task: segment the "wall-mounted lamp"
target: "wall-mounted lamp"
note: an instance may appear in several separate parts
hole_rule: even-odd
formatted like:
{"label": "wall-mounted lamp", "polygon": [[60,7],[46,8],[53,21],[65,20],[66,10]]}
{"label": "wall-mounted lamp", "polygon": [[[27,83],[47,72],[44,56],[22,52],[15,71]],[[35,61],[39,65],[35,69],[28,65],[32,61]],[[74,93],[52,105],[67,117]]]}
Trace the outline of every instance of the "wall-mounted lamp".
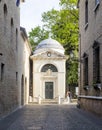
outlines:
{"label": "wall-mounted lamp", "polygon": [[76,57],[74,53],[73,52],[72,50],[70,53],[70,59],[73,61],[75,61],[83,63],[83,59],[79,59],[79,57]]}

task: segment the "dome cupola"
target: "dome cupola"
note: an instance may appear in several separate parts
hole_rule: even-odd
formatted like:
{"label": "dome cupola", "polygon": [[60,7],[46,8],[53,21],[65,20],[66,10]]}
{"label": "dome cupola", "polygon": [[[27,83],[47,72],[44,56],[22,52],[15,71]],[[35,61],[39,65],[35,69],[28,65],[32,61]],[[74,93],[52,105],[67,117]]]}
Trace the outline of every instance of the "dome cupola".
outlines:
{"label": "dome cupola", "polygon": [[58,52],[64,54],[64,49],[62,45],[57,41],[51,38],[47,38],[49,39],[46,39],[40,42],[36,48],[34,52],[34,54],[36,54],[42,51],[46,51],[45,50],[47,51],[47,49],[50,49]]}

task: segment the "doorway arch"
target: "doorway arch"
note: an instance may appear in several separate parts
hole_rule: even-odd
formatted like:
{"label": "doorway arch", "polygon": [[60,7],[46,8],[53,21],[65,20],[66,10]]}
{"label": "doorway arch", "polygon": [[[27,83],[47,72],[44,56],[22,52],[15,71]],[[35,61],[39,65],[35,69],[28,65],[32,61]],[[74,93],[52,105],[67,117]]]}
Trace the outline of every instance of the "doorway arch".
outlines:
{"label": "doorway arch", "polygon": [[21,81],[21,105],[24,105],[24,76],[22,74]]}

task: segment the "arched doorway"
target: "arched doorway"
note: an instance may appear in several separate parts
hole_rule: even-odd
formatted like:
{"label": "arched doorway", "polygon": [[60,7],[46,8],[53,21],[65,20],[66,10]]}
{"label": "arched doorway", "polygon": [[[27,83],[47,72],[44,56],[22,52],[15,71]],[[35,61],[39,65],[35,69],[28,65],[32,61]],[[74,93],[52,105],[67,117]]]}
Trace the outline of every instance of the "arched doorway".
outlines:
{"label": "arched doorway", "polygon": [[22,74],[21,81],[21,105],[24,105],[24,76]]}
{"label": "arched doorway", "polygon": [[52,64],[46,64],[41,68],[41,72],[44,73],[45,73],[43,79],[44,77],[43,83],[44,81],[44,89],[45,93],[44,91],[45,95],[45,97],[44,95],[45,99],[53,99],[54,97],[54,86],[55,88],[54,83],[55,81],[54,76],[52,79],[52,73],[58,72],[58,69],[56,68],[57,67]]}

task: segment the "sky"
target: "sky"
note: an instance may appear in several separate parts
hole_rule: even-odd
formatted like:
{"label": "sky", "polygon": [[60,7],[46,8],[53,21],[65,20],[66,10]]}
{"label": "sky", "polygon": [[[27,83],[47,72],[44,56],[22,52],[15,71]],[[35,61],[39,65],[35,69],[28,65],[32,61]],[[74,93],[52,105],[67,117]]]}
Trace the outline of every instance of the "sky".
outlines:
{"label": "sky", "polygon": [[39,25],[41,26],[42,24],[41,20],[41,16],[43,13],[44,12],[51,10],[52,8],[57,9],[59,9],[59,0],[25,0],[25,2],[23,3],[21,3],[20,8],[20,25],[25,28],[26,28],[27,34],[30,30],[31,31],[32,28],[34,28]]}

